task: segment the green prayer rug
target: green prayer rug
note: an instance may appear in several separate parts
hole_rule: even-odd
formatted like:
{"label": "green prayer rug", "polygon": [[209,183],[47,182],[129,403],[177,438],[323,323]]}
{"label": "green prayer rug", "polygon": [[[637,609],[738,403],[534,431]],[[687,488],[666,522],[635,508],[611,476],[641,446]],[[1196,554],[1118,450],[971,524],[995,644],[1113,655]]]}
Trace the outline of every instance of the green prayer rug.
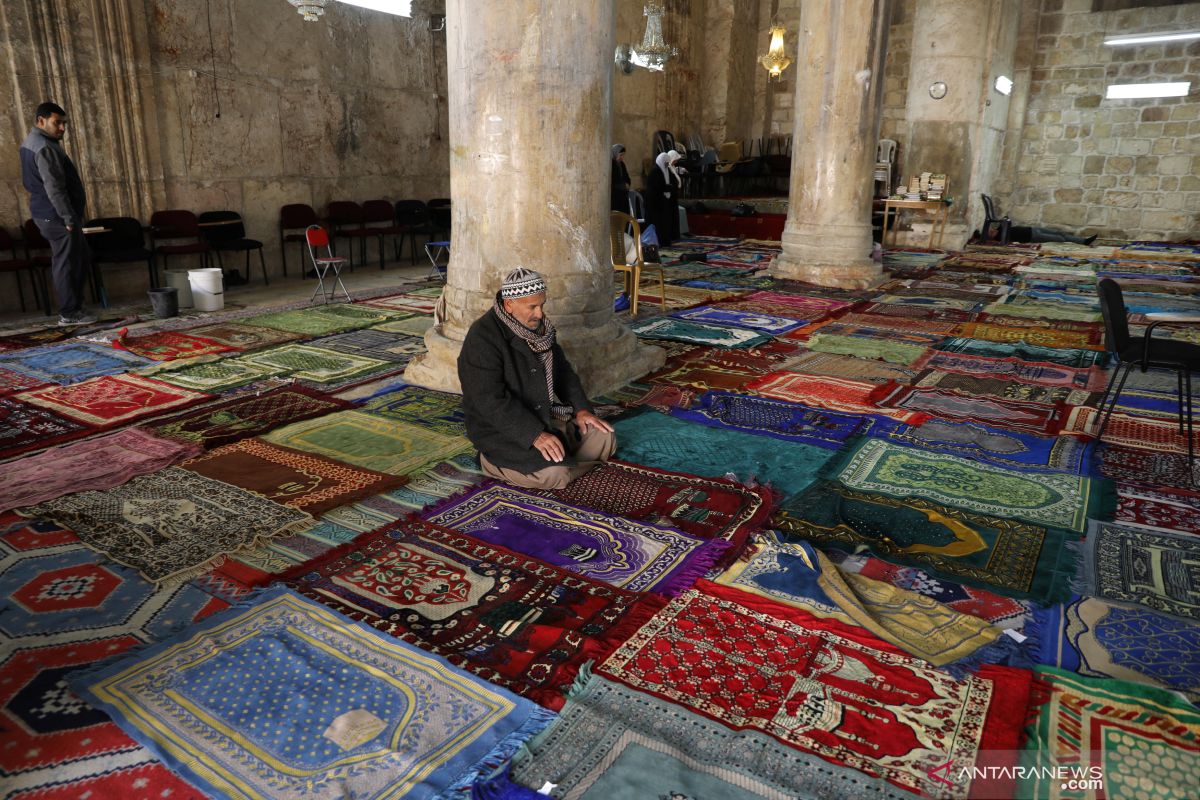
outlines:
{"label": "green prayer rug", "polygon": [[1027,474],[1014,470],[976,462],[945,453],[917,449],[878,439],[865,439],[829,467],[825,475],[850,488],[900,497],[921,497],[937,503],[965,509],[983,515],[1018,519],[1038,525],[1063,528],[1082,533],[1086,528],[1088,516],[1101,518],[1115,511],[1115,492],[1108,481],[1064,473]]}
{"label": "green prayer rug", "polygon": [[926,349],[924,345],[857,336],[817,333],[810,338],[807,344],[808,348],[813,351],[845,355],[866,359],[879,360],[907,366],[923,355]]}
{"label": "green prayer rug", "polygon": [[239,363],[254,365],[273,370],[274,374],[285,375],[319,384],[332,384],[363,378],[393,368],[393,363],[385,360],[299,344],[286,344],[277,347],[244,355],[237,359]]}
{"label": "green prayer rug", "polygon": [[205,356],[185,361],[167,362],[163,365],[141,371],[141,375],[152,375],[155,379],[177,386],[204,392],[217,393],[276,376],[282,371],[278,368],[269,365],[243,361],[237,358],[227,358],[209,361],[215,357]]}
{"label": "green prayer rug", "polygon": [[330,304],[320,306],[269,313],[241,320],[243,325],[252,325],[308,335],[318,336],[356,328],[368,327],[391,319],[395,314],[384,309],[358,305]]}
{"label": "green prayer rug", "polygon": [[431,316],[422,314],[411,313],[411,314],[387,321],[373,326],[373,330],[424,337],[429,328],[434,324]]}

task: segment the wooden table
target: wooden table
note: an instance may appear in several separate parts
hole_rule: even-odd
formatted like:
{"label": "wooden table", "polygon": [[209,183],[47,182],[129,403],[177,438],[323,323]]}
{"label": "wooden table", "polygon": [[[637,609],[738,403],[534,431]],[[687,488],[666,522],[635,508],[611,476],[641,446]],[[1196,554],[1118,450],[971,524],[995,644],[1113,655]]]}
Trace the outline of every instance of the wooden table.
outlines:
{"label": "wooden table", "polygon": [[[922,211],[934,217],[928,247],[932,248],[941,246],[948,217],[949,203],[943,200],[933,201],[911,200],[901,200],[888,198],[884,202],[884,212],[881,242],[886,247],[888,243],[887,238],[889,226],[889,218],[892,212],[908,209]],[[895,240],[897,225],[892,225],[892,231],[893,245]]]}

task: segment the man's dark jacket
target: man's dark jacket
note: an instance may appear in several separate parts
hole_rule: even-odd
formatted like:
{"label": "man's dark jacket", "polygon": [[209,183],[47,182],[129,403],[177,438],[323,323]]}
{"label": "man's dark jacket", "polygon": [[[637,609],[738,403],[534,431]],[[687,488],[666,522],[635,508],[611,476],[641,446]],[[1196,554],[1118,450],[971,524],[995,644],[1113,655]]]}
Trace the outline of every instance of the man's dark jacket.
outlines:
{"label": "man's dark jacket", "polygon": [[30,195],[31,216],[36,220],[58,220],[65,225],[75,225],[81,223],[85,208],[85,190],[75,166],[66,154],[58,140],[45,134],[39,128],[33,128],[19,149],[23,183]]}
{"label": "man's dark jacket", "polygon": [[[541,358],[500,320],[492,309],[471,325],[457,362],[468,438],[494,465],[529,473],[557,464],[546,460],[531,444],[540,432],[551,432],[551,407]],[[572,405],[576,411],[592,410],[578,377],[571,367],[560,345],[553,346],[556,393],[563,402]],[[572,466],[576,463],[569,455],[559,465]]]}

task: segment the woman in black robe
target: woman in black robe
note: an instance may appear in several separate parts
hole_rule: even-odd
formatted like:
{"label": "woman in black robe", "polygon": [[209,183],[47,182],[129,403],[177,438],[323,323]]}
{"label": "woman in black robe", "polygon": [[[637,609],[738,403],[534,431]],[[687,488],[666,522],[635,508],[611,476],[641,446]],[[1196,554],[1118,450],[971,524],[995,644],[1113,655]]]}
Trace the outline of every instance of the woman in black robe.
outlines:
{"label": "woman in black robe", "polygon": [[645,203],[647,225],[654,225],[660,247],[670,246],[679,237],[678,197],[681,186],[681,179],[675,165],[682,157],[675,149],[660,154],[656,159],[655,167],[647,178]]}
{"label": "woman in black robe", "polygon": [[627,149],[621,144],[613,144],[612,150],[611,197],[611,210],[630,213],[629,192],[631,186],[630,177],[624,161],[624,155]]}

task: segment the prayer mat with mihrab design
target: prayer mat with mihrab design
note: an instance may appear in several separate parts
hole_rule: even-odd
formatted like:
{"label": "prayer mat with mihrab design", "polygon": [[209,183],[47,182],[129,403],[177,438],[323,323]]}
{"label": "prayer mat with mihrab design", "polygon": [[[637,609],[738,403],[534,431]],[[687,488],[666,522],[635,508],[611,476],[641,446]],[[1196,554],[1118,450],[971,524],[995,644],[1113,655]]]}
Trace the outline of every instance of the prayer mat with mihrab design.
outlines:
{"label": "prayer mat with mihrab design", "polygon": [[0,354],[0,367],[20,373],[47,383],[67,385],[101,376],[127,372],[150,363],[148,359],[107,346],[85,342],[72,343],[33,348]]}
{"label": "prayer mat with mihrab design", "polygon": [[[987,665],[960,681],[865,631],[720,584],[703,581],[667,605],[596,669],[599,674],[716,719],[733,728],[757,730],[801,750],[880,777],[913,792],[933,788],[926,773],[949,759],[958,764],[975,764],[982,751],[1017,748],[1026,713],[1030,684],[1030,672]],[[969,793],[969,771],[949,771],[958,797]]]}
{"label": "prayer mat with mihrab design", "polygon": [[918,388],[938,389],[957,392],[974,397],[989,397],[997,399],[1047,404],[1088,405],[1098,400],[1092,392],[1060,386],[1044,386],[996,377],[979,377],[959,373],[925,370],[916,379],[908,381]]}
{"label": "prayer mat with mihrab design", "polygon": [[730,309],[724,306],[715,306],[709,305],[674,312],[670,315],[675,318],[704,323],[748,329],[774,335],[785,333],[800,326],[802,322],[789,318],[772,316],[762,313],[755,313]]}
{"label": "prayer mat with mihrab design", "polygon": [[1098,322],[1101,318],[1101,312],[1092,308],[1045,301],[1022,295],[1011,295],[1003,300],[989,304],[984,310],[990,314],[1068,320],[1084,322]]}
{"label": "prayer mat with mihrab design", "polygon": [[219,360],[206,360],[213,357],[201,357],[192,360],[169,362],[149,372],[156,380],[187,389],[215,393],[219,393],[280,375],[284,371],[276,366],[244,361],[240,358],[226,358]]}
{"label": "prayer mat with mihrab design", "polygon": [[412,386],[405,386],[376,396],[363,403],[361,411],[421,426],[438,433],[453,436],[465,436],[465,425],[461,396]]}
{"label": "prayer mat with mihrab design", "polygon": [[1179,532],[1200,532],[1200,496],[1193,493],[1174,491],[1162,486],[1154,488],[1118,483],[1118,508],[1115,516],[1116,522]]}
{"label": "prayer mat with mihrab design", "polygon": [[1115,490],[1108,481],[1063,473],[1026,474],[969,460],[945,453],[922,450],[879,439],[866,439],[827,467],[825,476],[855,490],[878,492],[901,498],[921,497],[936,503],[962,508],[983,515],[1019,519],[1035,524],[1084,532],[1088,517],[1103,518],[1115,510]]}
{"label": "prayer mat with mihrab design", "polygon": [[360,411],[343,411],[314,419],[298,422],[275,430],[263,437],[268,441],[392,475],[410,475],[423,470],[432,464],[474,448],[465,437],[448,435],[416,425]]}
{"label": "prayer mat with mihrab design", "polygon": [[5,368],[0,367],[0,398],[16,393],[49,385],[47,381]]}
{"label": "prayer mat with mihrab design", "polygon": [[[1177,419],[1160,419],[1137,416],[1121,413],[1112,413],[1104,430],[1104,443],[1125,447],[1186,455],[1188,451],[1187,437],[1179,433]],[[1099,413],[1095,408],[1081,406],[1072,409],[1063,429],[1065,433],[1080,434],[1090,436],[1094,435],[1098,427],[1097,421]],[[1193,445],[1200,450],[1200,430],[1196,430]]]}
{"label": "prayer mat with mihrab design", "polygon": [[1103,348],[1100,330],[1078,331],[1057,330],[1048,328],[1012,327],[988,323],[967,323],[961,326],[958,336],[1003,343],[1022,344],[1054,348],[1089,349],[1094,350]]}
{"label": "prayer mat with mihrab design", "polygon": [[[902,305],[912,306],[916,308],[938,312],[951,311],[958,311],[967,314],[979,311],[983,305],[983,297],[979,300],[971,299],[931,297],[925,296],[905,296],[886,294],[873,298],[874,302],[879,304]],[[941,316],[940,312],[937,316]]]}
{"label": "prayer mat with mihrab design", "polygon": [[829,800],[845,796],[847,782],[852,782],[856,798],[883,800],[914,800],[917,796],[881,780],[791,748],[758,731],[733,729],[697,713],[594,674],[573,691],[558,719],[513,760],[511,779],[503,772],[475,790],[484,798],[526,797],[518,793],[523,787],[553,784],[567,797],[732,798],[771,800],[802,797]]}
{"label": "prayer mat with mihrab design", "polygon": [[906,409],[945,419],[994,425],[1036,435],[1049,436],[1056,434],[1064,424],[1067,410],[1064,406],[971,396],[957,392],[907,386],[901,386],[877,401],[882,407]]}
{"label": "prayer mat with mihrab design", "polygon": [[1109,377],[1105,370],[1098,368],[1074,368],[1051,364],[1031,363],[1014,357],[998,358],[968,355],[929,350],[910,366],[917,370],[931,369],[977,376],[1019,381],[1041,385],[1102,392]]}
{"label": "prayer mat with mihrab design", "polygon": [[1121,680],[1088,678],[1050,667],[1037,667],[1035,695],[1048,698],[1038,706],[1036,719],[1029,725],[1021,761],[1024,772],[1014,796],[1044,800],[1060,800],[1101,796],[1094,789],[1086,794],[1063,788],[1062,771],[1102,781],[1104,797],[1157,798],[1164,800],[1193,796],[1200,781],[1200,715],[1195,706],[1172,692]]}
{"label": "prayer mat with mihrab design", "polygon": [[117,562],[138,569],[147,579],[157,582],[181,575],[192,575],[209,567],[214,560],[268,537],[287,534],[313,521],[307,513],[278,504],[254,493],[204,477],[176,466],[152,474],[139,476],[122,485],[107,490],[79,492],[22,509],[23,515],[44,516],[76,532],[83,542]]}
{"label": "prayer mat with mihrab design", "polygon": [[371,471],[319,456],[272,444],[256,438],[250,438],[217,448],[181,464],[183,468],[212,479],[239,487],[285,505],[319,516],[329,510],[402,485],[406,478]]}
{"label": "prayer mat with mihrab design", "polygon": [[1077,437],[1066,436],[1050,437],[1037,436],[968,421],[958,422],[931,420],[920,426],[895,425],[890,429],[870,431],[871,436],[927,450],[942,452],[998,466],[1029,472],[1062,472],[1090,476],[1095,475],[1092,460],[1094,445]]}
{"label": "prayer mat with mihrab design", "polygon": [[930,335],[945,336],[956,335],[963,324],[953,321],[949,321],[891,316],[881,314],[847,313],[837,320],[841,324]]}
{"label": "prayer mat with mihrab design", "polygon": [[646,376],[643,380],[651,383],[677,386],[683,388],[698,390],[722,389],[736,391],[761,375],[762,371],[744,368],[715,365],[706,366],[702,363],[682,362],[673,366],[669,365],[656,372]]}
{"label": "prayer mat with mihrab design", "polygon": [[417,313],[423,315],[429,315],[433,313],[437,303],[437,298],[424,295],[412,294],[402,294],[389,297],[377,298],[363,301],[360,305],[378,309],[408,313]]}
{"label": "prayer mat with mihrab design", "polygon": [[407,316],[403,316],[372,326],[371,330],[396,333],[423,338],[434,322],[428,315],[414,313]]}
{"label": "prayer mat with mihrab design", "polygon": [[355,620],[450,660],[455,665],[550,708],[559,708],[584,663],[607,655],[646,619],[646,607],[636,605],[641,595],[580,576],[537,560],[412,517],[356,538],[353,543],[298,566],[280,578],[297,591]]}
{"label": "prayer mat with mihrab design", "polygon": [[1078,537],[1065,531],[1007,519],[986,516],[938,504],[916,497],[903,499],[857,491],[835,483],[819,482],[803,493],[785,500],[773,524],[793,537],[854,552],[865,546],[888,561],[929,570],[935,575],[1016,598],[1043,603],[1060,601],[1069,594],[1078,559],[1065,545]]}
{"label": "prayer mat with mihrab design", "polygon": [[744,301],[771,303],[789,306],[803,312],[808,319],[815,319],[826,316],[832,312],[854,305],[851,301],[779,292],[767,291],[759,291],[745,296]]}
{"label": "prayer mat with mihrab design", "polygon": [[514,487],[491,483],[445,501],[422,515],[429,521],[516,551],[577,574],[632,591],[649,592],[672,596],[686,589],[717,563],[730,546],[723,540],[704,541],[671,528],[592,511]]}
{"label": "prayer mat with mihrab design", "polygon": [[46,409],[10,398],[0,398],[0,458],[7,458],[24,452],[49,446],[87,435],[96,428]]}
{"label": "prayer mat with mihrab design", "polygon": [[68,386],[54,386],[18,394],[15,399],[45,408],[96,428],[112,427],[196,404],[209,399],[208,395],[152,379],[129,374],[100,377]]}
{"label": "prayer mat with mihrab design", "polygon": [[206,325],[187,329],[188,334],[217,342],[238,350],[247,351],[301,339],[303,334],[235,322],[228,322]]}
{"label": "prayer mat with mihrab design", "polygon": [[398,363],[407,363],[414,355],[425,352],[425,345],[422,339],[411,336],[383,331],[376,328],[369,328],[332,335],[308,342],[311,347]]}
{"label": "prayer mat with mihrab design", "polygon": [[174,769],[211,796],[292,799],[347,795],[366,800],[427,800],[467,788],[481,768],[504,762],[526,739],[546,725],[553,715],[502,689],[487,684],[437,658],[353,622],[287,590],[273,588],[175,636],[74,679],[74,687]]}
{"label": "prayer mat with mihrab design", "polygon": [[1200,649],[1200,628],[1194,621],[1170,617],[1139,606],[1114,605],[1097,597],[1073,597],[1069,603],[1034,609],[1030,633],[1034,637],[1035,659],[1038,663],[1100,678],[1113,678],[1181,692],[1193,702],[1200,700],[1200,662],[1195,655]]}
{"label": "prayer mat with mihrab design", "polygon": [[135,476],[159,470],[197,454],[200,449],[197,445],[163,438],[137,428],[129,428],[111,434],[55,447],[8,464],[0,474],[0,511],[50,500],[72,492],[106,489],[121,484]]}
{"label": "prayer mat with mihrab design", "polygon": [[996,642],[1002,632],[982,620],[956,611],[922,595],[852,573],[843,574],[827,557],[805,542],[786,542],[769,533],[756,535],[740,559],[715,580],[719,583],[801,609],[815,616],[860,626],[908,653],[938,666],[944,666],[967,658],[994,663],[996,654],[979,652]]}
{"label": "prayer mat with mihrab design", "polygon": [[[741,292],[698,288],[667,284],[664,288],[667,310],[680,309],[740,296]],[[639,291],[639,304],[659,307],[662,301],[657,280],[648,279],[644,274]]]}
{"label": "prayer mat with mihrab design", "polygon": [[831,353],[802,352],[781,362],[777,369],[790,372],[860,381],[875,384],[885,384],[891,381],[902,383],[909,383],[918,375],[918,371],[904,366]]}
{"label": "prayer mat with mihrab design", "polygon": [[630,327],[639,338],[676,340],[688,343],[712,346],[736,348],[749,348],[768,342],[771,337],[745,329],[692,322],[665,317],[635,323]]}
{"label": "prayer mat with mihrab design", "polygon": [[330,384],[368,377],[394,367],[393,362],[371,357],[340,352],[308,345],[291,343],[241,356],[236,361],[271,370],[278,375],[285,375],[298,379],[320,384]]}
{"label": "prayer mat with mihrab design", "polygon": [[1086,540],[1080,546],[1083,556],[1077,584],[1081,594],[1119,603],[1136,604],[1195,623],[1200,622],[1200,572],[1193,567],[1200,559],[1200,537],[1193,534],[1150,529],[1094,520],[1090,524]]}
{"label": "prayer mat with mihrab design", "polygon": [[113,347],[128,351],[142,357],[158,361],[165,361],[224,353],[241,349],[222,342],[178,331],[163,331],[140,336],[123,336],[113,340]]}
{"label": "prayer mat with mihrab design", "polygon": [[[835,326],[831,325],[814,335],[808,341],[808,346],[812,351],[834,353],[869,360],[880,360],[904,366],[908,365],[925,353],[927,345],[892,340],[892,336],[868,337],[827,333],[826,330]],[[880,333],[893,335],[898,338],[906,335],[896,331],[880,331]]]}
{"label": "prayer mat with mihrab design", "polygon": [[1084,369],[1094,367],[1103,368],[1109,359],[1108,353],[1102,351],[1048,347],[1029,344],[986,341],[964,337],[956,337],[935,345],[935,349],[942,352],[999,359],[1013,358],[1028,362],[1043,363],[1078,369]]}
{"label": "prayer mat with mihrab design", "polygon": [[771,485],[778,492],[785,495],[800,491],[810,483],[835,453],[826,448],[759,435],[725,427],[713,428],[644,409],[614,422],[621,459],[657,468],[713,477],[722,477],[731,474],[742,480]]}
{"label": "prayer mat with mihrab design", "polygon": [[329,304],[299,309],[269,313],[241,320],[242,324],[276,329],[309,336],[319,336],[356,328],[364,328],[390,319],[393,315],[386,310],[359,305]]}
{"label": "prayer mat with mihrab design", "polygon": [[783,371],[769,373],[748,383],[745,387],[746,391],[777,399],[813,407],[856,414],[873,414],[887,417],[911,424],[920,424],[929,419],[928,413],[878,407],[875,402],[892,389],[887,385],[877,386],[870,383],[830,377],[820,377]]}
{"label": "prayer mat with mihrab design", "polygon": [[[1105,477],[1122,484],[1127,483],[1140,485],[1139,489],[1144,491],[1145,487],[1172,487],[1178,489],[1194,489],[1191,482],[1191,469],[1186,453],[1172,453],[1154,449],[1145,449],[1115,446],[1104,442],[1099,447],[1100,473]],[[1104,433],[1107,440],[1108,429]]]}
{"label": "prayer mat with mihrab design", "polygon": [[148,424],[147,428],[160,436],[199,444],[209,449],[268,432],[280,426],[352,407],[350,403],[298,386],[285,386],[264,392],[231,399]]}

